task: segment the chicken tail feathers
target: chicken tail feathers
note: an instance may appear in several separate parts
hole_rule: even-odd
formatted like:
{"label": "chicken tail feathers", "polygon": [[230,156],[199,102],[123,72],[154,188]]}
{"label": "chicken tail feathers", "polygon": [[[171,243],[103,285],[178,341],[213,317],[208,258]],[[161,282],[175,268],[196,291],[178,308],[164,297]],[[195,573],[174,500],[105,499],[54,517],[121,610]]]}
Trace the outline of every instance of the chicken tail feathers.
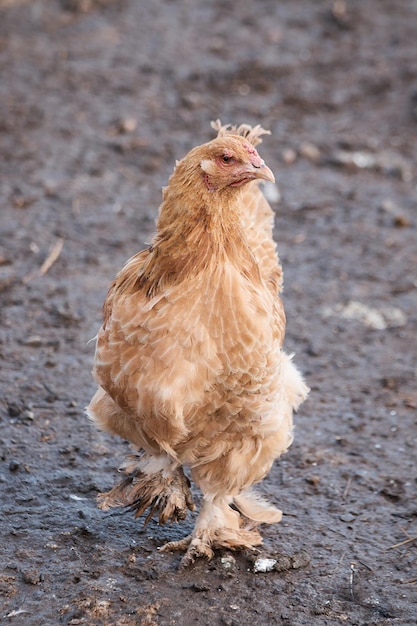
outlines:
{"label": "chicken tail feathers", "polygon": [[282,517],[282,511],[277,508],[265,500],[259,495],[253,492],[246,491],[234,497],[234,504],[240,513],[252,521],[258,523],[268,523],[270,524],[279,522]]}
{"label": "chicken tail feathers", "polygon": [[301,374],[292,361],[294,354],[288,355],[286,353],[282,353],[282,362],[284,386],[288,400],[293,410],[297,410],[302,403],[307,397],[310,391],[309,387],[305,383]]}
{"label": "chicken tail feathers", "polygon": [[222,137],[226,135],[239,135],[245,137],[254,147],[263,141],[261,138],[262,135],[271,135],[270,131],[263,128],[259,125],[253,127],[247,124],[235,125],[227,124],[223,126],[220,119],[211,122],[211,127],[218,132],[218,137]]}

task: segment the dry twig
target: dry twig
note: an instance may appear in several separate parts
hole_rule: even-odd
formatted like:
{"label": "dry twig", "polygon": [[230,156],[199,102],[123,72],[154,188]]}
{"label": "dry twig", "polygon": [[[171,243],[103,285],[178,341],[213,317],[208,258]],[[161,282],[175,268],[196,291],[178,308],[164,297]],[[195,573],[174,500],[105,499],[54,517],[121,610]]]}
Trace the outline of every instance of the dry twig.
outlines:
{"label": "dry twig", "polygon": [[414,537],[410,536],[408,532],[403,528],[401,528],[401,530],[405,535],[408,538],[404,540],[403,541],[388,547],[387,550],[394,549],[395,549],[404,545],[406,545],[415,541],[417,541],[417,537]]}
{"label": "dry twig", "polygon": [[387,550],[394,549],[402,546],[415,541],[417,540],[417,537],[411,537],[403,541],[388,547]]}
{"label": "dry twig", "polygon": [[349,476],[347,480],[347,482],[346,486],[342,495],[342,499],[345,500],[349,494],[352,483],[352,476]]}
{"label": "dry twig", "polygon": [[352,600],[354,600],[354,588],[353,590],[354,585],[354,581],[356,570],[355,568],[356,564],[357,563],[352,561],[350,567],[350,592]]}
{"label": "dry twig", "polygon": [[58,238],[56,242],[52,248],[47,258],[46,258],[39,271],[41,276],[42,275],[46,274],[58,258],[62,250],[64,243],[64,238]]}
{"label": "dry twig", "polygon": [[402,585],[403,584],[410,584],[417,583],[417,577],[413,578],[407,580],[404,580],[400,581]]}
{"label": "dry twig", "polygon": [[64,242],[64,238],[58,238],[54,245],[52,247],[47,257],[39,269],[30,273],[24,277],[22,281],[24,284],[28,284],[36,276],[42,276],[46,274],[59,257],[63,248]]}

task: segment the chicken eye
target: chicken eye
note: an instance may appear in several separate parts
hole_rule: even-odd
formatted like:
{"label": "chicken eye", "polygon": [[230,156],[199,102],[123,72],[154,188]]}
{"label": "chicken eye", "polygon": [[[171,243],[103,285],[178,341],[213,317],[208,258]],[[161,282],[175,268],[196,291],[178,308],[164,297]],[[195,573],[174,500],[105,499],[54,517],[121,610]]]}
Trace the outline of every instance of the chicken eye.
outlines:
{"label": "chicken eye", "polygon": [[225,163],[230,163],[233,159],[234,158],[229,155],[226,154],[222,156],[222,161]]}

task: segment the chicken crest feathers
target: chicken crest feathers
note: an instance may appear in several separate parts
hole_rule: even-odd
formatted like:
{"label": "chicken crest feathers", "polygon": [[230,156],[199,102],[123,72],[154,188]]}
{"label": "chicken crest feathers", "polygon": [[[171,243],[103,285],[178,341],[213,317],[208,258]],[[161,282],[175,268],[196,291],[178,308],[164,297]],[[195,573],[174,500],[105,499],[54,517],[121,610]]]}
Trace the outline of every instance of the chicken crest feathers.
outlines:
{"label": "chicken crest feathers", "polygon": [[261,135],[271,135],[271,131],[265,129],[261,126],[259,124],[253,127],[248,124],[234,125],[230,124],[222,125],[221,120],[219,119],[211,122],[211,127],[217,131],[217,137],[223,137],[229,135],[237,135],[245,137],[254,147],[263,142]]}

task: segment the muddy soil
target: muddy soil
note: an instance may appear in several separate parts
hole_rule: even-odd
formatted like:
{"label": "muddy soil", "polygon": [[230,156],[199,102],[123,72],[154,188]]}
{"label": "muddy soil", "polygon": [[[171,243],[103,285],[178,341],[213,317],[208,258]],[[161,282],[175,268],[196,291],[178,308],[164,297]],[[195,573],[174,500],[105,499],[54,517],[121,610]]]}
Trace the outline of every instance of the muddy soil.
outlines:
{"label": "muddy soil", "polygon": [[[417,394],[416,390],[417,320],[417,4],[415,0],[279,1],[173,0],[0,0],[0,83],[1,203],[0,207],[1,495],[0,623],[18,625],[231,625],[411,625],[417,623]],[[177,157],[213,136],[209,123],[219,117],[224,122],[261,124],[272,131],[260,150],[276,175],[278,187],[267,191],[276,212],[276,237],[285,271],[285,303],[288,316],[287,350],[294,352],[313,392],[296,417],[295,443],[259,488],[285,512],[281,524],[263,528],[264,544],[259,555],[278,561],[273,571],[254,573],[251,554],[217,553],[211,563],[199,562],[189,571],[177,572],[180,556],[156,551],[164,541],[182,537],[192,529],[193,515],[180,525],[161,527],[153,520],[145,529],[127,513],[103,513],[95,507],[96,493],[114,484],[128,444],[96,431],[82,413],[95,388],[90,374],[94,347],[89,341],[97,332],[107,286],[124,261],[151,239],[162,190]]]}

